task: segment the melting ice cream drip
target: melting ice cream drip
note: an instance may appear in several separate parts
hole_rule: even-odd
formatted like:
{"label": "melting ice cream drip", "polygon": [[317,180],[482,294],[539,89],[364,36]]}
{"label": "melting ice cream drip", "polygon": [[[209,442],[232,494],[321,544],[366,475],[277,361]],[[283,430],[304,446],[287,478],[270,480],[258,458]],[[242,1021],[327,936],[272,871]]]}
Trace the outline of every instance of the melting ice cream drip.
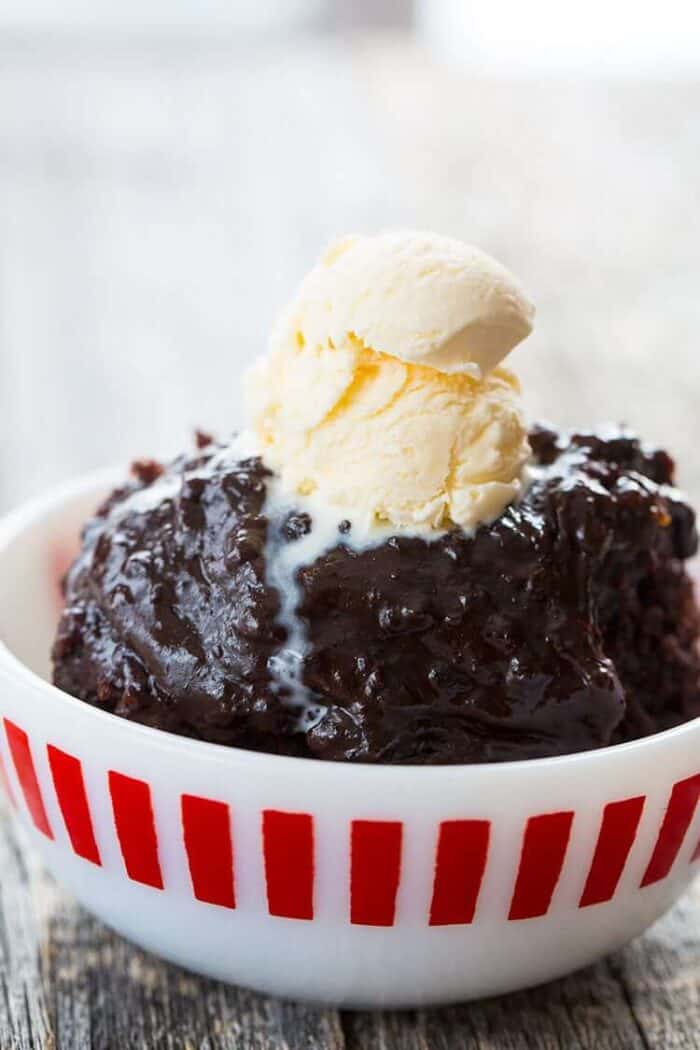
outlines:
{"label": "melting ice cream drip", "polygon": [[[307,624],[298,611],[303,598],[303,590],[298,580],[299,571],[339,545],[358,551],[362,551],[386,542],[391,536],[402,535],[419,536],[429,542],[442,536],[445,530],[435,530],[428,538],[421,530],[406,528],[400,530],[388,523],[351,522],[349,530],[341,530],[340,525],[348,520],[338,508],[329,506],[323,499],[288,493],[277,475],[267,479],[267,492],[263,512],[269,522],[265,552],[266,582],[278,592],[280,603],[277,621],[286,631],[286,640],[269,659],[268,668],[275,689],[285,702],[299,711],[298,729],[306,731],[318,723],[329,708],[304,682],[304,662],[310,648]],[[309,523],[308,532],[296,535],[288,528],[290,521],[305,516]]]}
{"label": "melting ice cream drip", "polygon": [[[297,499],[292,503],[282,492],[276,477],[267,480],[267,496],[263,511],[268,519],[268,536],[265,552],[266,582],[279,593],[280,606],[277,621],[286,630],[286,640],[269,659],[268,667],[274,687],[287,703],[298,710],[299,729],[306,731],[319,722],[328,709],[304,682],[304,662],[310,646],[307,625],[298,610],[304,593],[298,581],[299,570],[310,564],[344,539],[338,528],[342,518],[337,512],[323,512],[317,507],[311,513],[299,505],[301,501]],[[300,535],[285,535],[284,530],[293,515],[306,514],[310,524],[307,532]]]}

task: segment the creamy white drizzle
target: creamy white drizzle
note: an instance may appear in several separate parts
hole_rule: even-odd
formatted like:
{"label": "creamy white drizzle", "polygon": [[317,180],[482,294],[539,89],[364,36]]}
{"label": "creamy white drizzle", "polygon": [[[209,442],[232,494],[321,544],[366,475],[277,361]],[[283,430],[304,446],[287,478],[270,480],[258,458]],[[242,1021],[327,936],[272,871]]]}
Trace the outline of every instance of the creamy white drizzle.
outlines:
{"label": "creamy white drizzle", "polygon": [[[416,530],[399,530],[394,526],[377,524],[372,526],[352,521],[348,532],[341,532],[340,524],[347,519],[343,512],[312,496],[304,496],[285,490],[277,476],[266,479],[267,492],[263,512],[269,522],[265,554],[266,582],[278,591],[280,602],[278,622],[286,630],[286,640],[270,658],[268,668],[275,686],[298,711],[299,729],[307,730],[319,721],[327,709],[313,694],[303,681],[305,658],[310,646],[306,624],[298,611],[303,594],[298,578],[298,572],[338,545],[359,551],[378,545],[395,535],[420,535],[431,540],[442,533],[428,537]],[[290,515],[306,513],[311,521],[310,531],[300,537],[289,539],[281,535],[281,530]]]}
{"label": "creamy white drizzle", "polygon": [[280,533],[291,512],[302,512],[307,509],[299,506],[300,501],[282,492],[278,478],[266,478],[267,493],[263,511],[269,522],[265,552],[266,582],[278,592],[280,604],[277,620],[286,632],[286,640],[268,660],[268,669],[276,689],[283,694],[287,702],[298,708],[299,728],[310,729],[322,716],[326,708],[317,703],[303,680],[304,660],[309,648],[307,626],[297,611],[303,594],[296,575],[302,567],[311,564],[343,538],[338,528],[341,519],[338,514],[312,515],[310,532],[295,539],[287,539]]}

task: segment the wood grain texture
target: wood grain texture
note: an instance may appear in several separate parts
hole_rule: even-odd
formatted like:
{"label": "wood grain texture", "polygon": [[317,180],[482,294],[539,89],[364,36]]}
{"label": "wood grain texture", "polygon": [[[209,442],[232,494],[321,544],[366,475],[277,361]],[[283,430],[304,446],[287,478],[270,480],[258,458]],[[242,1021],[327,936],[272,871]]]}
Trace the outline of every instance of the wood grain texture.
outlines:
{"label": "wood grain texture", "polygon": [[53,1047],[52,1026],[45,992],[46,988],[45,923],[47,911],[51,911],[55,903],[55,895],[51,886],[42,887],[33,859],[22,850],[3,803],[0,820],[0,1047],[4,1050],[42,1050]]}

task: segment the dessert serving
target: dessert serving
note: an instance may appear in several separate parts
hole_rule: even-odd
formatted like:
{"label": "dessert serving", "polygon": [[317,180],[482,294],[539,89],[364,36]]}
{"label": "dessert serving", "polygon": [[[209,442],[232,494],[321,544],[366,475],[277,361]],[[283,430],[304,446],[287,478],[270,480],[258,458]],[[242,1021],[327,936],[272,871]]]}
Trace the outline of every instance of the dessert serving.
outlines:
{"label": "dessert serving", "polygon": [[[617,425],[565,431],[526,422],[517,381],[503,360],[530,333],[534,311],[512,275],[487,256],[454,240],[422,234],[391,233],[337,242],[306,278],[246,381],[248,423],[226,443],[199,433],[191,451],[168,464],[142,459],[126,471],[90,475],[17,510],[0,522],[0,784],[51,873],[87,908],[126,937],[194,971],[282,996],[347,1006],[398,1007],[452,1002],[524,988],[569,972],[624,944],[663,914],[700,870],[700,704],[697,609],[686,565],[698,546],[693,513],[673,483],[673,461]],[[59,596],[55,579],[72,559]]]}
{"label": "dessert serving", "polygon": [[456,241],[431,235],[400,233],[342,240],[331,247],[303,283],[272,334],[269,351],[247,377],[248,427],[226,444],[200,433],[196,449],[168,465],[142,460],[84,528],[81,551],[64,580],[65,603],[52,652],[54,684],[85,702],[127,719],[197,739],[265,752],[360,763],[417,764],[485,763],[569,754],[643,737],[700,716],[700,618],[684,564],[698,549],[694,515],[674,483],[672,459],[616,425],[569,433],[524,422],[517,381],[501,362],[530,331],[534,311],[512,275],[489,257]]}

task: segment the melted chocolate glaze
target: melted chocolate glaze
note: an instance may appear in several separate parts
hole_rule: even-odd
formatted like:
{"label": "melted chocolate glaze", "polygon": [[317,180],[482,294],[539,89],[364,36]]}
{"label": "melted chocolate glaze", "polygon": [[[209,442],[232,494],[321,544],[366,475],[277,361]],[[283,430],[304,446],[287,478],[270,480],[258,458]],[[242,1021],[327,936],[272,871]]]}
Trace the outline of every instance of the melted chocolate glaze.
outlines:
{"label": "melted chocolate glaze", "polygon": [[699,615],[683,562],[698,549],[694,515],[672,485],[674,464],[664,452],[648,452],[627,432],[612,429],[563,437],[544,427],[533,430],[534,478],[524,498],[471,537],[455,529],[432,541],[404,535],[361,550],[351,547],[352,524],[339,518],[338,544],[298,572],[301,616],[308,638],[302,676],[316,711],[305,719],[270,674],[269,660],[285,645],[278,592],[266,583],[267,542],[293,543],[313,525],[307,514],[292,514],[275,527],[264,514],[268,472],[258,458],[232,463],[203,435],[195,457],[179,459],[165,470],[149,461],[137,464],[135,480],[112,495],[84,529],[82,551],[65,579],[65,606],[53,650],[54,680],[61,689],[119,716],[199,739],[265,751],[338,760],[395,763],[447,763],[500,761],[570,753],[643,736],[700,715]]}

